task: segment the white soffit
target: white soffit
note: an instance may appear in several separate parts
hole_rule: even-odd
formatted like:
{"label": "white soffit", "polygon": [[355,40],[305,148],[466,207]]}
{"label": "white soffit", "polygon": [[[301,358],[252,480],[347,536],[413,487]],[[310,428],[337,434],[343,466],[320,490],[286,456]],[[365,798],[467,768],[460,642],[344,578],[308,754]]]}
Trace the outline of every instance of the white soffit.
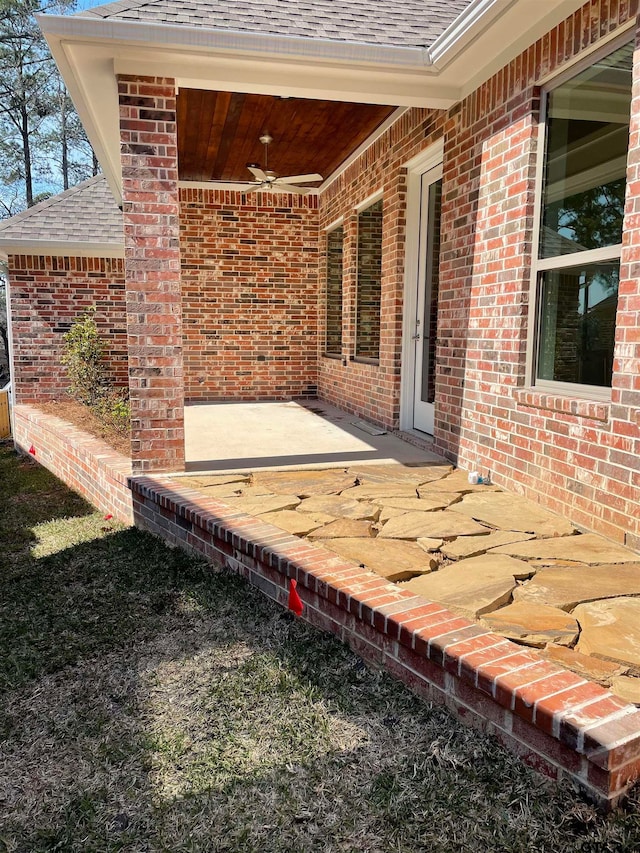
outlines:
{"label": "white soffit", "polygon": [[245,33],[234,33],[172,25],[67,16],[38,15],[38,19],[116,199],[121,201],[121,168],[116,73],[153,75],[176,78],[178,87],[230,91],[410,107],[448,109],[548,31],[582,5],[580,0],[476,0],[429,49],[364,45]]}

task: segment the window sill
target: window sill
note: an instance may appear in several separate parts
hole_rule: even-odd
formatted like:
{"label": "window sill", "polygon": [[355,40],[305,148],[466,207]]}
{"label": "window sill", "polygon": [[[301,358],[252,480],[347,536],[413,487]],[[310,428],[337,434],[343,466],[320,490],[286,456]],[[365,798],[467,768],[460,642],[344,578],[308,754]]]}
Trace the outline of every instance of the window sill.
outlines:
{"label": "window sill", "polygon": [[341,354],[324,352],[321,357],[334,360],[342,360],[343,356]]}
{"label": "window sill", "polygon": [[513,390],[513,397],[518,404],[529,407],[604,422],[609,421],[610,402],[585,399],[560,395],[531,388],[519,388]]}
{"label": "window sill", "polygon": [[375,359],[362,357],[356,357],[351,358],[352,363],[363,364],[378,367],[379,365],[379,359]]}

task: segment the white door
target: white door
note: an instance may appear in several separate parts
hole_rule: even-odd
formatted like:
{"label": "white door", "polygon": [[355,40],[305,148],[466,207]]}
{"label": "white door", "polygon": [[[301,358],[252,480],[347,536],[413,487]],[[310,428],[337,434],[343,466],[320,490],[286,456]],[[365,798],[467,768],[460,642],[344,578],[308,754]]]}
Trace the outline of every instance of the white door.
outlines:
{"label": "white door", "polygon": [[413,427],[428,434],[434,433],[435,370],[435,357],[439,271],[442,176],[442,168],[440,166],[421,174],[417,276],[416,281],[416,306],[415,327],[412,338],[414,342]]}

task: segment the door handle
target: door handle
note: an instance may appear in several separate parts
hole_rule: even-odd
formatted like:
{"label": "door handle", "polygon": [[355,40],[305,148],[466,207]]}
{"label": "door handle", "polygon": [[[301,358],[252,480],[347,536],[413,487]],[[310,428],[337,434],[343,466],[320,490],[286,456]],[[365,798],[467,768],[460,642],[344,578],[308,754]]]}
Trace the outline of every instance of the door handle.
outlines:
{"label": "door handle", "polygon": [[419,340],[421,336],[420,337],[420,333],[415,333],[412,337],[411,339],[415,341]]}

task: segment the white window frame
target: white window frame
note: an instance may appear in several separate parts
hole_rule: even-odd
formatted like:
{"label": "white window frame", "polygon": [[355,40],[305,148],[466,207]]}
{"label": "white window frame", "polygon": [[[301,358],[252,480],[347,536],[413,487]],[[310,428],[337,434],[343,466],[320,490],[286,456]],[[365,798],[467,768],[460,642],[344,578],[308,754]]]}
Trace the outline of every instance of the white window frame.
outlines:
{"label": "white window frame", "polygon": [[622,243],[606,247],[547,258],[539,258],[544,188],[547,127],[547,107],[549,95],[557,88],[590,67],[601,58],[606,57],[631,41],[629,30],[627,29],[617,37],[612,39],[544,84],[541,90],[541,101],[537,135],[534,223],[532,238],[531,272],[529,301],[530,309],[529,333],[527,340],[527,374],[530,386],[539,392],[599,401],[611,401],[611,387],[596,386],[539,379],[537,375],[542,306],[540,280],[542,273],[548,270],[558,270],[601,262],[621,260]]}

